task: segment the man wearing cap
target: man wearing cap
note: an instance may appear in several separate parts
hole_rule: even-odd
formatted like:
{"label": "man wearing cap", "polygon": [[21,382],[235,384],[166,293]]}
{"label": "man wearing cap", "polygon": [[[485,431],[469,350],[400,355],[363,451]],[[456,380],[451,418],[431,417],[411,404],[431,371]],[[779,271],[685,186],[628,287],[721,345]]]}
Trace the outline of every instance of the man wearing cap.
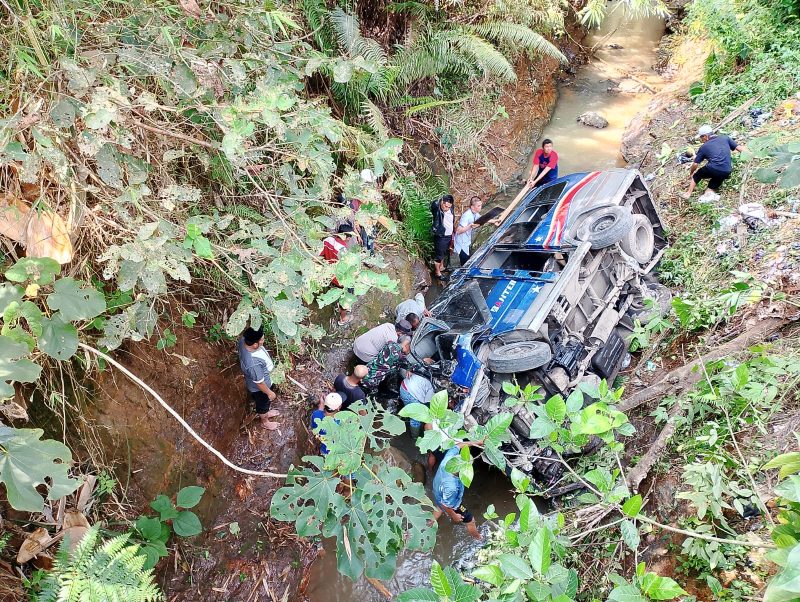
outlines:
{"label": "man wearing cap", "polygon": [[327,455],[328,451],[326,446],[324,437],[326,433],[319,427],[325,417],[335,417],[342,406],[343,398],[339,393],[333,392],[321,397],[317,409],[311,414],[311,429],[317,436],[320,441],[320,452],[322,456]]}
{"label": "man wearing cap", "polygon": [[395,324],[385,323],[373,328],[356,338],[352,347],[354,354],[366,364],[373,360],[387,343],[393,342],[397,342],[399,336],[404,335],[410,335],[412,331],[411,324],[405,320],[401,320]]}
{"label": "man wearing cap", "polygon": [[368,374],[368,370],[366,366],[362,365],[356,365],[351,375],[346,375],[343,373],[338,375],[334,382],[334,388],[343,398],[342,409],[348,409],[352,404],[366,399],[366,395],[360,385],[362,381]]}
{"label": "man wearing cap", "polygon": [[483,539],[477,529],[474,518],[470,511],[462,504],[464,492],[464,486],[458,476],[446,470],[446,466],[449,461],[460,453],[461,448],[471,445],[473,442],[461,442],[446,452],[440,463],[434,478],[432,487],[435,506],[434,517],[437,521],[444,512],[456,523],[463,523],[472,537],[478,540]]}
{"label": "man wearing cap", "polygon": [[[745,149],[744,145],[737,144],[733,139],[725,135],[714,135],[712,126],[704,125],[698,130],[698,135],[703,143],[695,156],[690,172],[691,181],[688,190],[680,195],[683,199],[689,199],[699,181],[706,179],[709,180],[707,191],[698,199],[702,202],[715,201],[719,199],[718,191],[723,182],[730,177],[732,170],[732,159],[731,152],[736,151],[740,152]],[[705,165],[700,167],[703,160],[707,161]]]}
{"label": "man wearing cap", "polygon": [[270,373],[274,368],[274,364],[269,354],[263,346],[264,337],[262,328],[255,330],[248,327],[240,338],[237,344],[240,361],[240,368],[244,376],[246,385],[250,398],[254,401],[257,416],[262,422],[263,426],[269,430],[276,430],[279,426],[277,422],[268,420],[280,414],[275,410],[270,410],[270,403],[276,400],[276,395],[271,389]]}

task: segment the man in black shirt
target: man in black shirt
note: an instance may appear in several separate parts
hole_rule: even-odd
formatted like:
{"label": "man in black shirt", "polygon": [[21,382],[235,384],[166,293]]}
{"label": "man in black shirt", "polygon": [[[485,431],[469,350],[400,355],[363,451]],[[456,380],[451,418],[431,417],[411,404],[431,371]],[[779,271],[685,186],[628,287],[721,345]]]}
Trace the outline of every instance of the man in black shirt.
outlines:
{"label": "man in black shirt", "polygon": [[[714,135],[712,126],[702,125],[698,134],[703,143],[696,155],[690,171],[691,180],[688,191],[680,195],[683,199],[689,199],[696,186],[701,180],[709,179],[708,190],[700,197],[700,201],[714,201],[719,199],[718,191],[723,182],[730,177],[732,170],[731,151],[741,152],[745,147],[736,143],[733,139],[724,135]],[[706,165],[700,166],[703,160],[707,161]]]}
{"label": "man in black shirt", "polygon": [[351,404],[366,399],[366,395],[360,385],[363,378],[367,376],[368,370],[366,366],[362,365],[357,365],[354,369],[352,375],[339,374],[334,381],[334,390],[342,396],[343,402],[341,409],[348,409]]}

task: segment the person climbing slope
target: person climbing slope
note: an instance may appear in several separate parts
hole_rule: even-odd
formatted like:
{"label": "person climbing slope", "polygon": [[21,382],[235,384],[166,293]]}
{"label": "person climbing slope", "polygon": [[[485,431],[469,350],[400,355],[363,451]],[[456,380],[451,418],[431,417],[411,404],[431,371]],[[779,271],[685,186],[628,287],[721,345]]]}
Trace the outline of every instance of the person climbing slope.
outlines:
{"label": "person climbing slope", "polygon": [[[730,177],[732,170],[732,151],[740,152],[747,148],[726,135],[714,135],[712,126],[704,125],[698,130],[698,135],[703,143],[696,154],[690,170],[690,182],[688,190],[679,196],[688,200],[699,182],[705,179],[709,180],[708,187],[705,193],[698,199],[702,202],[715,201],[719,199],[718,191],[725,180]],[[703,161],[707,161],[703,167],[699,166]]]}

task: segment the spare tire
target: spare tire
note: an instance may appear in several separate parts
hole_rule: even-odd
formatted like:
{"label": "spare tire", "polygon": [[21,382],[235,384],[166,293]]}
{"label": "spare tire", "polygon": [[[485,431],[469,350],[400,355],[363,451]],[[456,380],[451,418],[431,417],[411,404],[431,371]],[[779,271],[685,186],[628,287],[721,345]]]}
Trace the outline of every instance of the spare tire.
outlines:
{"label": "spare tire", "polygon": [[488,365],[491,370],[498,373],[508,374],[530,370],[543,366],[551,360],[552,354],[550,347],[547,343],[540,341],[524,341],[509,344],[491,351],[488,356]]}
{"label": "spare tire", "polygon": [[[645,326],[655,319],[664,317],[670,313],[672,309],[672,294],[669,288],[658,282],[647,283],[646,287],[650,293],[646,298],[638,291],[634,293],[636,297],[627,312],[631,319],[638,320]],[[651,299],[652,304],[646,303],[645,299]]]}
{"label": "spare tire", "polygon": [[633,217],[633,225],[620,242],[620,247],[624,252],[632,257],[639,263],[644,265],[648,263],[652,257],[655,247],[654,231],[652,225],[647,217],[642,214],[635,214]]}
{"label": "spare tire", "polygon": [[626,236],[633,226],[633,217],[629,208],[618,206],[612,206],[599,209],[589,214],[579,226],[576,236],[578,240],[590,243],[593,250],[605,248],[619,242]]}

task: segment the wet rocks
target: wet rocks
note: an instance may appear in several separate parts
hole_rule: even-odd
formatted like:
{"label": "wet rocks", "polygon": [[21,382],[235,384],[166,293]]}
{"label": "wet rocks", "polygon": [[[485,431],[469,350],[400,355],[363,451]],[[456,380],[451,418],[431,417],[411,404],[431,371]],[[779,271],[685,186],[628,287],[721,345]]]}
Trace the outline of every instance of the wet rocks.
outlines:
{"label": "wet rocks", "polygon": [[577,119],[578,122],[588,126],[600,129],[604,128],[608,126],[608,120],[598,113],[593,111],[582,113]]}

